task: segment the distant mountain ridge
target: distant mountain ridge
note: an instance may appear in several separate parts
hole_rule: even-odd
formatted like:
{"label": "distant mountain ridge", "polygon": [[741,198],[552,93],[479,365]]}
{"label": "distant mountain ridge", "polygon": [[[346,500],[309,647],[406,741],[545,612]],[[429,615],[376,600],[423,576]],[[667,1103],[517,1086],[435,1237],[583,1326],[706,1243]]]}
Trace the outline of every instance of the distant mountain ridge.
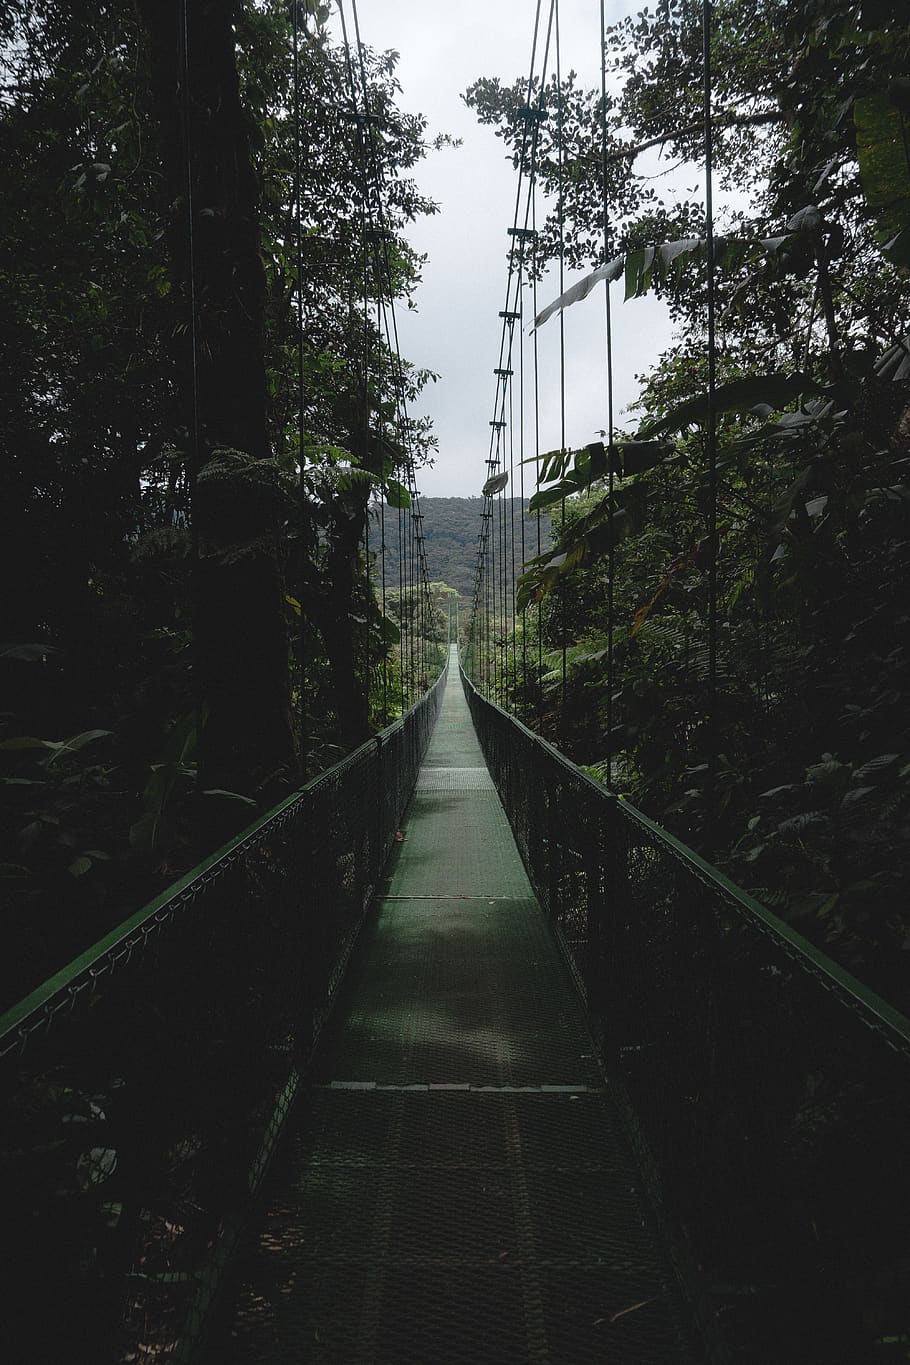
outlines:
{"label": "distant mountain ridge", "polygon": [[[472,595],[481,526],[482,497],[420,497],[429,579],[443,581],[467,599]],[[537,517],[526,513],[528,499],[512,498],[499,501],[494,502],[494,517],[504,516],[506,524],[506,566],[510,576],[512,559],[512,528],[514,524],[514,555],[516,576],[521,573],[522,520],[524,524],[524,553],[527,560],[537,553]],[[395,527],[386,516],[386,565],[389,582],[397,581],[398,546]],[[541,513],[540,522],[541,547],[546,548],[550,539],[550,517]],[[497,552],[499,548],[499,535],[497,531]]]}

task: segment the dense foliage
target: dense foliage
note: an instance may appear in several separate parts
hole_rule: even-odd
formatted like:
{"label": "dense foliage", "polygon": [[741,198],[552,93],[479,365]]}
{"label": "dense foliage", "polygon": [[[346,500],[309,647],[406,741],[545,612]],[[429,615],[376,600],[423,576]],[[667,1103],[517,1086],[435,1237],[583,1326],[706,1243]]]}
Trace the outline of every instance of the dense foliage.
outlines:
{"label": "dense foliage", "polygon": [[[397,108],[396,54],[365,52],[363,69],[330,40],[321,6],[301,5],[296,93],[292,14],[285,4],[188,0],[185,53],[170,6],[114,0],[92,7],[13,1],[1,17],[0,156],[8,169],[0,215],[5,356],[0,376],[3,465],[0,509],[4,591],[0,646],[2,701],[2,861],[9,992],[25,988],[234,829],[408,705],[435,658],[423,640],[440,625],[429,604],[410,614],[406,642],[378,604],[366,534],[368,501],[383,496],[394,509],[409,508],[408,482],[433,445],[430,431],[406,412],[428,375],[389,352],[379,298],[409,297],[421,265],[402,233],[411,219],[434,209],[408,175],[426,149],[425,123]],[[376,184],[386,184],[379,234]]]}
{"label": "dense foliage", "polygon": [[[713,133],[720,181],[748,193],[719,217],[716,240],[718,493],[716,547],[711,532],[706,425],[706,247],[703,205],[639,172],[641,151],[659,143],[695,185],[702,138],[702,7],[691,0],[666,0],[609,30],[606,55],[621,84],[607,102],[606,184],[611,240],[603,242],[600,92],[580,89],[573,75],[534,94],[551,115],[540,131],[540,181],[563,201],[565,262],[624,283],[627,300],[653,288],[668,300],[677,328],[674,344],[642,383],[637,430],[617,431],[614,450],[554,451],[532,505],[565,506],[553,548],[527,567],[521,601],[541,604],[549,650],[543,706],[527,710],[580,761],[613,781],[617,789],[711,856],[770,905],[906,1005],[910,855],[910,768],[907,576],[910,433],[910,165],[907,150],[910,35],[889,4],[866,0],[801,0],[797,5],[721,0],[715,7]],[[467,99],[519,157],[526,89],[484,79],[469,90]],[[717,695],[710,676],[709,595],[712,561],[717,581]],[[538,241],[541,260],[559,257],[559,215],[555,199]],[[612,499],[605,479],[609,453],[617,471]],[[611,555],[614,611],[608,614]]]}

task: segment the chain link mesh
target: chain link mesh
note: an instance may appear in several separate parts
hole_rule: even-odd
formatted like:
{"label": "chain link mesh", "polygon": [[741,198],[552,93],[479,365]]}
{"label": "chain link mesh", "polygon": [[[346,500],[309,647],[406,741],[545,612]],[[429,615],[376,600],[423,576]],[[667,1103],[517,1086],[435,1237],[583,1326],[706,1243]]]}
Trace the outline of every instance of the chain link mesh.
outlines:
{"label": "chain link mesh", "polygon": [[444,678],[408,714],[256,824],[0,1020],[0,1061],[4,1074],[2,1161],[6,1309],[0,1320],[1,1358],[20,1365],[58,1365],[61,1361],[166,1362],[178,1359],[204,1320],[217,1276],[262,1174],[334,995],[413,786],[442,698]]}
{"label": "chain link mesh", "polygon": [[910,1028],[907,1021],[672,837],[583,774],[551,746],[479,694],[462,676],[475,724],[536,894],[544,906],[584,993],[603,1054],[653,1176],[654,1191],[688,1272],[704,1328],[719,1356],[762,1365],[844,1365],[905,1359],[910,1332],[910,1167]]}

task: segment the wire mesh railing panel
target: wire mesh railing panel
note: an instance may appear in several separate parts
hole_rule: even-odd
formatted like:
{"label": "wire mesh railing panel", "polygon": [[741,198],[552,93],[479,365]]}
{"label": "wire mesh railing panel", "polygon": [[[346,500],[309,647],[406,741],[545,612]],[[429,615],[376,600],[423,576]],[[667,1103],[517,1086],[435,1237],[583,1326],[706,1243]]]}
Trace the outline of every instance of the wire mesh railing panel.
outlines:
{"label": "wire mesh railing panel", "polygon": [[26,1362],[181,1360],[208,1313],[219,1272],[270,1155],[383,869],[441,702],[444,678],[406,716],[270,813],[0,1020],[0,1056],[4,1079],[1,1152],[3,1190],[6,1306],[0,1330],[4,1359]]}
{"label": "wire mesh railing panel", "polygon": [[475,724],[533,884],[586,997],[614,1086],[623,1096],[666,1223],[674,1237],[717,1358],[774,1365],[787,1360],[836,1365],[905,1359],[910,1326],[910,1023],[685,847],[570,764],[559,752],[486,700],[464,679]]}

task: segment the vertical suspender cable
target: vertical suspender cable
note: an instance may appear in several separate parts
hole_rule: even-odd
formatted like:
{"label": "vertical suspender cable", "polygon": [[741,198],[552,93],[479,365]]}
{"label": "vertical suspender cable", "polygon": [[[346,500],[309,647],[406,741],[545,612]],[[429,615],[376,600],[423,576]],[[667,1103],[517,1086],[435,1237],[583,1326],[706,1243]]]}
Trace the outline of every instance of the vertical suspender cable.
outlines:
{"label": "vertical suspender cable", "polygon": [[488,511],[487,520],[487,530],[489,538],[489,550],[486,563],[487,573],[487,646],[489,685],[491,696],[495,693],[496,682],[494,645],[495,639],[494,599],[495,581],[495,549],[493,543],[492,526],[492,511]]}
{"label": "vertical suspender cable", "polygon": [[[179,29],[182,131],[185,169],[186,217],[189,289],[190,386],[189,445],[187,464],[187,482],[191,543],[191,574],[198,581],[192,597],[198,602],[199,552],[198,524],[195,514],[196,479],[201,456],[201,438],[199,412],[198,347],[198,332],[192,153],[193,149],[189,84],[189,44],[187,0],[181,0],[178,16]],[[196,741],[200,744],[202,728],[202,708],[199,687],[199,668],[194,673],[194,702]]]}
{"label": "vertical suspender cable", "polygon": [[[508,559],[506,537],[504,489],[496,495],[497,503],[500,555],[499,596],[500,632],[499,643],[500,665],[500,704],[506,706],[506,673],[508,644],[507,633],[506,598],[507,565]],[[497,453],[501,464],[505,464],[505,425],[501,429],[502,439]],[[505,398],[507,378],[503,377],[503,413],[505,410]]]}
{"label": "vertical suspender cable", "polygon": [[[510,709],[514,709],[516,698],[516,652],[517,648],[516,629],[516,570],[515,547],[515,493],[514,470],[515,442],[514,417],[514,388],[513,377],[509,377],[509,462],[508,507],[510,556],[509,637],[511,645],[510,694]],[[514,335],[514,318],[509,323],[509,368],[512,369],[512,351]],[[518,293],[521,288],[521,267],[523,263],[524,247],[522,243],[518,285]]]}
{"label": "vertical suspender cable", "polygon": [[[520,280],[518,295],[519,361],[519,472],[520,558],[523,572],[526,558],[526,519],[525,496],[525,366],[524,325],[524,286]],[[520,694],[522,698],[522,718],[527,720],[527,612],[524,606],[521,613],[521,681]]]}
{"label": "vertical suspender cable", "polygon": [[[363,194],[364,200],[361,217],[362,227],[362,296],[361,300],[363,321],[362,406],[359,422],[364,449],[361,454],[362,458],[368,456],[370,433],[370,362],[371,356],[369,302],[369,239],[366,208],[367,196],[366,176],[364,176]],[[370,564],[370,516],[371,488],[368,484],[365,497],[364,520],[364,586],[365,596],[363,616],[365,620],[364,631],[364,684],[368,725],[370,718],[371,672],[370,621],[370,606],[373,596],[373,588]],[[368,127],[362,137],[369,137]]]}
{"label": "vertical suspender cable", "polygon": [[413,585],[414,549],[414,531],[413,514],[407,516],[407,536],[406,585],[409,625],[408,656],[408,700],[410,705],[413,699],[416,672],[415,665],[415,642],[416,620]]}
{"label": "vertical suspender cable", "polygon": [[498,636],[498,575],[499,571],[496,541],[496,522],[495,497],[491,496],[490,503],[490,538],[491,554],[490,563],[491,585],[491,660],[493,695],[494,699],[498,697],[499,679]]}
{"label": "vertical suspender cable", "polygon": [[[385,638],[385,624],[387,617],[387,579],[385,513],[385,498],[380,488],[379,503],[381,606],[383,639],[382,654],[382,706],[383,728],[389,725],[388,690],[388,644]],[[380,286],[374,257],[374,286],[377,298],[376,328],[377,340],[377,437],[381,467],[384,472],[385,452],[385,432],[382,399],[383,368],[382,363],[382,308],[379,296]]]}
{"label": "vertical suspender cable", "polygon": [[[355,122],[361,181],[360,226],[361,246],[361,291],[363,334],[363,355],[360,370],[360,391],[355,402],[354,435],[365,446],[361,454],[365,456],[369,433],[369,384],[368,241],[373,224],[367,170],[367,148],[369,144],[369,112],[366,106],[366,83],[364,79],[362,94],[364,113],[360,114],[343,4],[338,4],[345,46],[345,63],[353,117]],[[368,604],[372,597],[372,583],[369,564],[369,492],[364,500],[363,546],[364,550],[364,588]],[[368,605],[365,612],[363,679],[365,710],[369,713],[371,661],[369,635],[369,610]],[[354,291],[349,287],[350,331],[353,346],[355,334],[354,321]]]}
{"label": "vertical suspender cable", "polygon": [[[534,417],[536,461],[535,466],[537,483],[540,476],[540,403],[539,380],[539,345],[538,332],[535,326],[533,347],[534,391]],[[536,180],[533,176],[530,189],[533,255],[533,314],[536,319],[538,311],[538,257]],[[542,726],[544,710],[543,675],[543,629],[542,604],[538,603],[537,612],[537,695],[538,725]],[[551,0],[548,22],[545,52],[541,79],[540,106],[543,111],[545,73],[554,24],[555,0]],[[538,508],[536,520],[537,555],[541,555],[541,516]]]}
{"label": "vertical suspender cable", "polygon": [[[423,589],[427,577],[422,535],[417,526],[418,513],[413,453],[410,448],[411,434],[407,426],[404,373],[402,365],[394,305],[394,288],[385,225],[381,175],[372,138],[366,138],[364,146],[364,179],[366,200],[369,205],[369,171],[373,175],[378,225],[377,236],[382,246],[381,255],[377,253],[384,272],[384,290],[387,295],[387,307],[382,307],[387,345],[392,359],[399,417],[403,425],[406,449],[403,471],[403,478],[412,497],[407,535],[404,534],[402,511],[399,507],[399,573],[402,638],[400,644],[402,675],[402,710],[410,701],[414,683],[418,681],[425,651],[421,628],[426,615]],[[368,127],[370,118],[368,80],[356,0],[351,0],[365,122]],[[339,10],[344,38],[349,81],[353,100],[357,101],[343,1],[339,0]]]}
{"label": "vertical suspender cable", "polygon": [[[419,628],[418,603],[415,588],[416,534],[412,501],[408,519],[408,588],[409,608],[412,626],[410,641],[410,664],[411,702],[415,699],[418,674]],[[410,491],[410,466],[408,466],[408,485]]]}
{"label": "vertical suspender cable", "polygon": [[[608,520],[607,650],[607,690],[606,785],[612,788],[614,702],[614,607],[615,603],[614,484],[615,443],[614,436],[614,391],[611,302],[610,281],[605,280],[605,333],[607,401]],[[611,258],[611,233],[608,194],[606,52],[605,2],[600,0],[601,90],[601,143],[604,262]]]}
{"label": "vertical suspender cable", "polygon": [[[383,620],[383,633],[385,637],[387,614],[387,574],[386,551],[385,516],[384,512],[385,499],[380,492],[379,503],[381,590],[381,609]],[[382,660],[382,699],[383,727],[389,725],[388,684],[388,648],[387,643],[383,649]]]}
{"label": "vertical suspender cable", "polygon": [[[189,45],[187,0],[181,0],[180,13],[180,35],[181,101],[186,182],[186,217],[189,276],[189,312],[191,400],[190,427],[190,493],[194,491],[196,474],[199,462],[201,441],[200,436],[198,363],[198,312],[196,286],[196,262],[194,216],[194,189],[193,185],[191,113],[189,86]],[[194,517],[192,523],[192,534],[195,546],[197,533]]]}
{"label": "vertical suspender cable", "polygon": [[[536,327],[533,334],[533,389],[534,411],[535,479],[538,486],[540,479],[540,403],[539,380],[539,341]],[[536,693],[538,726],[543,722],[543,687],[542,606],[538,601],[536,616],[537,657],[536,666]],[[532,311],[535,318],[538,313],[538,271],[536,225],[536,187],[532,186],[532,228],[535,234],[532,239],[534,256],[532,298]],[[536,514],[536,553],[538,557],[542,554],[541,543],[542,535],[540,510],[538,506]]]}
{"label": "vertical suspender cable", "polygon": [[298,529],[300,574],[299,587],[300,600],[298,623],[298,663],[300,768],[303,781],[307,776],[309,742],[307,700],[307,632],[305,614],[306,594],[303,590],[306,574],[309,549],[308,526],[306,512],[304,398],[303,274],[302,227],[302,192],[299,7],[295,4],[292,8],[294,163],[296,290],[297,428],[298,452]]}
{"label": "vertical suspender cable", "polygon": [[[559,0],[555,0],[555,35],[557,102],[557,126],[559,181],[558,210],[559,258],[559,296],[565,292],[564,187],[565,160],[564,155],[563,96],[561,82],[561,61]],[[566,595],[564,585],[560,593],[561,677],[561,692],[559,724],[561,733],[565,732],[566,685],[567,665],[567,644]],[[559,311],[559,375],[560,397],[560,448],[565,453],[566,439],[565,349],[564,308]],[[565,534],[565,521],[566,503],[563,497],[561,504],[562,534]]]}
{"label": "vertical suspender cable", "polygon": [[709,757],[712,791],[715,760],[717,707],[717,496],[716,361],[715,315],[716,311],[716,278],[714,252],[713,191],[712,71],[711,54],[712,0],[703,0],[704,135],[706,213],[705,230],[707,265],[707,304],[708,414],[706,428],[706,449],[709,487],[708,530],[709,565],[708,604],[709,683],[708,690],[708,721]]}
{"label": "vertical suspender cable", "polygon": [[[503,490],[484,499],[479,550],[475,579],[474,612],[482,602],[481,618],[491,647],[486,652],[493,693],[502,701],[509,686],[509,651],[512,655],[512,676],[515,671],[514,571],[509,580],[509,565],[514,559],[514,490],[512,486],[507,507],[503,500]],[[487,462],[487,478],[492,477],[501,462],[505,467],[505,452],[499,436],[506,426],[506,393],[504,385],[501,392],[498,381],[511,379],[514,322],[520,315],[517,295],[514,305],[511,296],[515,265],[515,241],[523,242],[528,233],[527,224],[520,230],[518,223],[522,181],[525,171],[525,156],[529,139],[527,125],[523,135],[513,225],[509,230],[514,242],[510,251],[505,307],[500,316],[503,321],[494,416],[491,426],[490,456]],[[530,116],[542,0],[537,0],[531,58],[527,89],[528,108],[520,112]],[[507,473],[511,484],[514,474],[514,445]],[[498,535],[499,574],[496,571],[496,540]],[[532,144],[536,146],[536,121],[531,117],[534,128]],[[497,617],[500,625],[500,637],[496,635]],[[509,395],[510,419],[512,414],[511,389]],[[522,287],[519,268],[517,291]],[[507,622],[511,627],[507,636]]]}
{"label": "vertical suspender cable", "polygon": [[[418,631],[417,656],[422,665],[427,660],[425,634],[429,618],[429,586],[423,535],[419,524],[421,516],[417,499],[416,478],[413,450],[413,435],[408,426],[404,379],[394,301],[394,286],[386,232],[384,228],[385,211],[383,202],[381,174],[377,164],[374,142],[370,139],[368,148],[370,164],[374,175],[377,212],[383,248],[382,258],[385,272],[388,298],[387,332],[389,349],[395,364],[399,390],[398,401],[405,428],[407,446],[406,471],[414,498],[413,506],[411,546],[411,580],[415,588],[414,614]],[[366,118],[370,118],[367,74],[356,0],[351,1]],[[343,2],[338,1],[344,27]],[[411,650],[414,659],[414,644],[412,631]],[[350,51],[345,34],[346,49]]]}

